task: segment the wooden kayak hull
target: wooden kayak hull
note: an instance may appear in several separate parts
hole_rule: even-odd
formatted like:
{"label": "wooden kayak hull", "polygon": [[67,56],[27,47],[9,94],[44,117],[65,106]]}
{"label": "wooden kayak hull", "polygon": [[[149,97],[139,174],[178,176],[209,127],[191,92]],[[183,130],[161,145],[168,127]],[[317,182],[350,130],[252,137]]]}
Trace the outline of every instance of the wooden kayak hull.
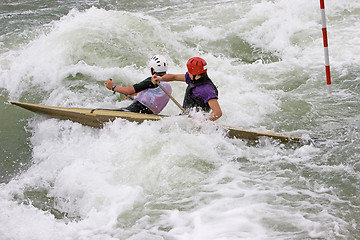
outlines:
{"label": "wooden kayak hull", "polygon": [[[11,101],[10,103],[39,114],[44,114],[51,117],[63,120],[70,120],[88,126],[99,128],[103,127],[104,124],[108,122],[113,121],[118,118],[122,118],[131,121],[141,123],[146,120],[155,121],[168,116],[163,115],[147,114],[120,111],[109,109],[101,109],[79,108],[57,107]],[[228,137],[251,140],[257,140],[261,137],[266,137],[278,140],[282,142],[302,142],[303,140],[298,137],[292,137],[273,134],[265,133],[261,133],[250,131],[246,131],[232,127],[222,126],[220,127],[225,129]]]}

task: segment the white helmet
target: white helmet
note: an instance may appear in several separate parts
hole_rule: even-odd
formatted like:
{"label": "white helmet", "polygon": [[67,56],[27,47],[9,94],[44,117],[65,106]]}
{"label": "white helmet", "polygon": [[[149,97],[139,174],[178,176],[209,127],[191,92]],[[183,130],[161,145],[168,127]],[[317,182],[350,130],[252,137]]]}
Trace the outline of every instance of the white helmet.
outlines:
{"label": "white helmet", "polygon": [[166,72],[168,68],[168,64],[167,61],[164,56],[160,55],[154,55],[150,60],[149,64],[151,68],[153,68],[156,73]]}

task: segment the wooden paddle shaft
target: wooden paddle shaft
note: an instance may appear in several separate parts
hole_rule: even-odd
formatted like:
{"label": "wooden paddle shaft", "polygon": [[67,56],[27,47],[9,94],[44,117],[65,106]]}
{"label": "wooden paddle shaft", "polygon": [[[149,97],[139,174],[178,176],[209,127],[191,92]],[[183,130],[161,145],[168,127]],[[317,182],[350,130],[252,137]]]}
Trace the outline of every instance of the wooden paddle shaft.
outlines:
{"label": "wooden paddle shaft", "polygon": [[168,91],[159,83],[160,84],[157,84],[165,93],[179,108],[184,112],[182,113],[188,114],[186,110],[178,103],[176,99],[174,99]]}

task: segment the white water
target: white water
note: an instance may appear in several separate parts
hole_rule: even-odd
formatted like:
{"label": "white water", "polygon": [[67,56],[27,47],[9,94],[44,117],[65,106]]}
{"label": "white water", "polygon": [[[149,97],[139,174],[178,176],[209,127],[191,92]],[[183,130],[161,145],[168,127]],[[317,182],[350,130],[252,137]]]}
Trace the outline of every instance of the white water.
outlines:
{"label": "white water", "polygon": [[[122,120],[107,124],[104,129],[94,129],[75,123],[33,116],[25,127],[31,134],[31,167],[8,182],[0,185],[0,239],[257,239],[355,239],[359,231],[358,205],[346,188],[353,189],[355,198],[359,192],[358,142],[359,56],[360,33],[359,29],[360,3],[355,1],[326,1],[329,28],[330,60],[334,80],[333,97],[329,100],[326,95],[320,12],[318,2],[281,0],[277,1],[212,1],[160,4],[153,8],[143,8],[133,11],[109,10],[93,7],[84,11],[72,10],[60,19],[13,36],[4,36],[0,58],[0,88],[5,89],[10,100],[19,100],[57,106],[100,107],[116,107],[129,105],[128,101],[119,102],[115,96],[103,86],[104,80],[111,77],[119,84],[129,85],[148,77],[147,61],[153,54],[163,54],[170,60],[170,73],[186,72],[185,63],[190,56],[202,56],[208,63],[210,76],[219,87],[220,95],[219,101],[225,115],[217,123],[248,129],[306,137],[310,135],[329,139],[328,146],[284,146],[264,139],[257,146],[241,140],[229,139],[211,123],[203,122],[197,115],[193,121],[183,117],[173,117],[156,122],[146,122],[140,125]],[[185,87],[182,83],[172,83],[175,99],[182,100]],[[175,115],[181,112],[171,101],[162,113]],[[349,176],[350,187],[341,181]],[[336,136],[345,141],[344,145],[336,141]],[[14,46],[8,44],[12,38],[16,39]],[[251,44],[259,53],[252,53]]]}

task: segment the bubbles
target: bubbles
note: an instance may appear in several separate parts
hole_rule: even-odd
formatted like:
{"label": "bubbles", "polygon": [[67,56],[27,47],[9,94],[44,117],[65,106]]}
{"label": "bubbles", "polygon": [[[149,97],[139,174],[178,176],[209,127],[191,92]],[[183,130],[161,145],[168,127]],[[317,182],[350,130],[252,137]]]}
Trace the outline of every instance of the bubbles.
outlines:
{"label": "bubbles", "polygon": [[[211,123],[204,122],[203,116],[193,114],[191,120],[184,116],[176,116],[156,122],[146,122],[140,125],[119,119],[101,129],[94,129],[71,122],[45,118],[41,116],[24,116],[31,122],[22,124],[16,132],[23,132],[23,125],[27,126],[31,150],[29,167],[6,184],[0,185],[0,205],[4,212],[0,217],[0,232],[5,238],[28,239],[32,237],[40,239],[206,239],[217,238],[236,239],[240,238],[265,239],[345,238],[358,235],[356,211],[359,167],[356,162],[358,158],[357,55],[354,43],[358,37],[357,27],[358,3],[328,1],[327,6],[329,14],[330,51],[335,91],[331,100],[321,93],[323,86],[323,53],[318,4],[305,1],[210,1],[200,2],[182,1],[162,2],[149,6],[142,2],[126,2],[119,6],[110,1],[87,3],[98,6],[82,10],[72,10],[25,36],[15,31],[13,46],[9,46],[10,38],[1,45],[0,87],[7,92],[6,98],[57,106],[94,107],[113,108],[127,106],[130,101],[121,101],[103,86],[103,81],[111,77],[118,85],[131,85],[149,76],[148,59],[155,54],[163,54],[169,60],[169,73],[186,73],[186,60],[193,56],[203,57],[208,63],[210,77],[219,88],[219,99],[224,115],[217,123],[248,129],[275,132],[280,134],[324,138],[329,141],[321,145],[296,146],[277,143],[263,138],[256,144],[238,139],[229,139]],[[174,98],[181,102],[186,85],[182,83],[172,83]],[[163,113],[177,115],[180,111],[171,101]]]}

